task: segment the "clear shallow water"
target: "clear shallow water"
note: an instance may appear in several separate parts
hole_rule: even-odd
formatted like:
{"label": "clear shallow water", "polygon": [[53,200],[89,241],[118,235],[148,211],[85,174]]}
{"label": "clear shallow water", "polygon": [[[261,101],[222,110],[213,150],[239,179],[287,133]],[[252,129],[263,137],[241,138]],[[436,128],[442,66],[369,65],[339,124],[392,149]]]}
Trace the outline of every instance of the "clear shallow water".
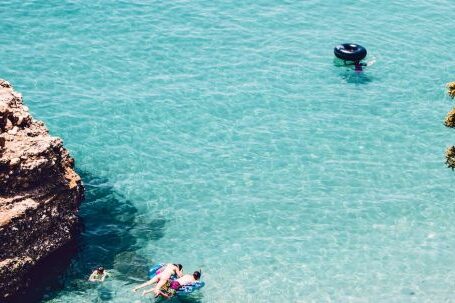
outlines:
{"label": "clear shallow water", "polygon": [[[53,134],[61,136],[74,157],[87,188],[87,198],[80,210],[86,226],[78,245],[78,252],[63,275],[48,285],[41,302],[150,302],[129,292],[134,285],[144,279],[148,264],[164,261],[182,262],[188,272],[201,267],[207,286],[196,296],[181,302],[452,302],[455,277],[454,174],[443,166],[443,150],[455,142],[455,133],[442,125],[442,119],[453,104],[444,94],[444,84],[455,79],[453,26],[455,3],[450,1],[344,2],[311,1],[303,2],[254,1],[235,4],[210,1],[139,2],[95,1],[26,4],[6,1],[0,10],[1,54],[0,76],[15,84],[36,117],[45,121]],[[335,43],[352,40],[365,46],[376,63],[361,76],[334,65],[332,50]],[[105,284],[96,286],[85,282],[91,268],[102,263],[114,274]]]}

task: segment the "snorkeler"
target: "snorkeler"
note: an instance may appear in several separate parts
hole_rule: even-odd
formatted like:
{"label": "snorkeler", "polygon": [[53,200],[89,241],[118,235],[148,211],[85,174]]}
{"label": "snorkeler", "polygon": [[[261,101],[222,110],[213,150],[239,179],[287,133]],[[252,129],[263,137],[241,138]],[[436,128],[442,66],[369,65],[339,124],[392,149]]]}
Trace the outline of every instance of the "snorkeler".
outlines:
{"label": "snorkeler", "polygon": [[[156,287],[148,292],[154,291],[156,295],[160,292],[157,291],[169,280],[171,276],[176,275],[180,278],[180,277],[184,276],[182,271],[183,267],[181,264],[167,264],[161,268],[159,273],[150,280],[132,289],[135,293],[138,289],[154,284],[152,283],[157,283]],[[143,294],[147,293],[145,292],[145,290]]]}
{"label": "snorkeler", "polygon": [[197,271],[195,271],[192,275],[188,274],[184,275],[181,277],[177,279],[172,281],[168,280],[157,292],[153,289],[146,291],[143,292],[143,295],[146,295],[148,293],[153,292],[155,293],[155,297],[160,296],[160,295],[166,298],[169,298],[175,295],[178,290],[183,286],[193,283],[194,283],[200,279],[201,275],[201,270]]}
{"label": "snorkeler", "polygon": [[99,267],[93,271],[89,278],[89,281],[94,282],[103,282],[108,275],[109,275],[107,271],[102,267]]}

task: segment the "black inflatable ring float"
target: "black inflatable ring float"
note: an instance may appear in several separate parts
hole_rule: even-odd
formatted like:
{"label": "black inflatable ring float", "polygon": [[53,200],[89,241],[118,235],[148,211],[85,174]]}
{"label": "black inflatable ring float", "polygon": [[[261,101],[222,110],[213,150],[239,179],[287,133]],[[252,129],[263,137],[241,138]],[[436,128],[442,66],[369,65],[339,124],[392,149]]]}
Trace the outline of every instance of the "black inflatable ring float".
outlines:
{"label": "black inflatable ring float", "polygon": [[364,47],[357,44],[351,43],[344,43],[346,44],[341,44],[336,46],[334,49],[334,53],[337,58],[347,61],[359,61],[365,58],[367,54],[367,52],[365,48]]}

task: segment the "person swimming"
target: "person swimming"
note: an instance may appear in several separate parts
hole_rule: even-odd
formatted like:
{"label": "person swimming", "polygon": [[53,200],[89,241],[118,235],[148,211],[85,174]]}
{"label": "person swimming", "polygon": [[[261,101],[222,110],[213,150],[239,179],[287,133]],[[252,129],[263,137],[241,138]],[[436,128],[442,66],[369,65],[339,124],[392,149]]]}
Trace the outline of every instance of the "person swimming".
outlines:
{"label": "person swimming", "polygon": [[93,271],[89,278],[89,281],[94,282],[103,282],[108,275],[109,275],[107,271],[102,267],[99,267]]}
{"label": "person swimming", "polygon": [[354,71],[357,72],[361,72],[363,71],[363,67],[366,67],[371,65],[375,62],[373,61],[367,63],[359,61],[344,61],[343,64],[345,66],[354,66]]}
{"label": "person swimming", "polygon": [[157,294],[159,293],[159,289],[171,278],[171,276],[175,275],[179,278],[183,276],[183,270],[182,272],[183,266],[180,264],[166,264],[161,268],[159,269],[159,273],[150,280],[134,288],[133,289],[134,292],[141,288],[157,283],[157,285],[153,288],[148,291],[144,291],[143,294],[154,291],[156,295]]}
{"label": "person swimming", "polygon": [[197,271],[195,271],[192,275],[188,274],[184,275],[181,277],[175,280],[172,281],[168,280],[156,293],[154,288],[148,291],[144,291],[143,295],[144,295],[151,292],[155,292],[155,296],[156,297],[161,295],[162,296],[166,298],[170,298],[175,295],[178,290],[183,286],[193,283],[194,283],[200,279],[201,275],[201,270]]}
{"label": "person swimming", "polygon": [[368,66],[367,64],[359,61],[355,61],[354,64],[354,68],[355,72],[362,72],[363,70],[363,66]]}

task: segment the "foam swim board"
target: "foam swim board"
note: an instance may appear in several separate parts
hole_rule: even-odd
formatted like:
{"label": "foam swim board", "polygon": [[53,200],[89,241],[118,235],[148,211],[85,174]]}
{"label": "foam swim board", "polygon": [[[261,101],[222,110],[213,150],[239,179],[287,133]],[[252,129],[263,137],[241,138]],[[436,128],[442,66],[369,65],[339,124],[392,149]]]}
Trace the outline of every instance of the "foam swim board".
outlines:
{"label": "foam swim board", "polygon": [[149,270],[148,275],[149,279],[151,279],[156,275],[158,274],[160,269],[164,266],[166,265],[163,263],[159,263],[161,264],[156,264],[152,266]]}
{"label": "foam swim board", "polygon": [[176,293],[180,295],[190,294],[191,293],[205,286],[205,282],[199,281],[186,285],[182,286],[178,289]]}

